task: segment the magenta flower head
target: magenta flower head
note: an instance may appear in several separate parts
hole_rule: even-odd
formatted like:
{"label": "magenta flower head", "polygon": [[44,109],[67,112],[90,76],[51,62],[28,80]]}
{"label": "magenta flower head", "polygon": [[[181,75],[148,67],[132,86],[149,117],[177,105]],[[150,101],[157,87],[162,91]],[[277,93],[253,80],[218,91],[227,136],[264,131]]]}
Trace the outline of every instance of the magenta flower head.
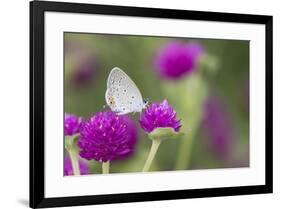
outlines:
{"label": "magenta flower head", "polygon": [[180,121],[176,117],[176,112],[168,103],[166,99],[162,102],[158,103],[152,103],[141,116],[140,120],[140,124],[143,129],[147,132],[148,137],[152,140],[152,143],[149,154],[146,161],[142,171],[145,172],[149,171],[149,169],[159,147],[162,140],[169,138],[173,138],[181,135],[179,132],[181,125]]}
{"label": "magenta flower head", "polygon": [[[70,157],[66,156],[68,157],[65,157],[64,162],[64,175],[67,176],[74,175],[74,174],[71,161]],[[85,161],[81,160],[78,161],[79,165],[80,173],[81,175],[85,175],[90,173],[90,170],[88,165]]]}
{"label": "magenta flower head", "polygon": [[80,138],[78,142],[78,146],[80,147],[80,156],[85,159],[90,160],[94,159],[101,162],[106,162],[121,159],[130,156],[134,151],[137,140],[137,129],[133,121],[127,116],[119,116],[112,112],[99,112],[86,121],[80,133]]}
{"label": "magenta flower head", "polygon": [[83,121],[82,117],[77,117],[76,115],[65,113],[64,124],[64,135],[67,136],[71,136],[76,134],[79,133],[80,129],[82,125]]}
{"label": "magenta flower head", "polygon": [[230,153],[232,145],[233,139],[233,131],[231,122],[230,117],[226,108],[224,104],[220,99],[214,97],[210,97],[205,104],[204,120],[203,123],[204,127],[208,134],[209,138],[210,139],[209,144],[212,150],[216,151],[216,152],[219,156],[226,157]]}
{"label": "magenta flower head", "polygon": [[137,143],[137,140],[139,136],[138,128],[137,128],[136,124],[132,118],[127,115],[124,115],[119,117],[122,117],[127,126],[128,130],[128,135],[131,140],[135,142],[133,143]]}
{"label": "magenta flower head", "polygon": [[167,100],[162,101],[164,102],[158,103],[154,103],[146,109],[146,111],[141,115],[140,122],[142,128],[148,133],[152,132],[154,129],[159,128],[173,128],[175,132],[179,131],[181,127],[181,122],[176,117],[176,111],[168,104]]}
{"label": "magenta flower head", "polygon": [[205,52],[203,46],[198,43],[187,43],[176,41],[167,44],[159,50],[155,60],[155,67],[160,76],[166,79],[174,80],[179,79],[183,77],[192,73],[198,66],[199,60]]}

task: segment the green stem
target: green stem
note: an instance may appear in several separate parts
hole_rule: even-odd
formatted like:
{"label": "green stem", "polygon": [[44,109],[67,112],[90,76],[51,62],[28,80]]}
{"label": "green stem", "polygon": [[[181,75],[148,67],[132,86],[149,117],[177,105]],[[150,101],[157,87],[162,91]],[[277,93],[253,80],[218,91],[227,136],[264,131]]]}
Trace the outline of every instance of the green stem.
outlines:
{"label": "green stem", "polygon": [[161,144],[161,139],[153,139],[152,142],[151,148],[147,159],[143,168],[142,172],[148,172],[154,158],[158,149],[160,144]]}
{"label": "green stem", "polygon": [[77,156],[77,152],[71,149],[68,149],[69,154],[71,161],[73,172],[73,173],[75,176],[80,175],[80,171],[79,164]]}
{"label": "green stem", "polygon": [[189,169],[190,165],[191,155],[192,150],[193,142],[195,139],[195,135],[197,132],[200,124],[201,118],[201,114],[198,114],[194,120],[192,125],[190,125],[191,129],[188,134],[186,139],[181,141],[179,148],[178,154],[175,166],[175,170],[180,170]]}
{"label": "green stem", "polygon": [[111,161],[106,161],[108,162],[103,162],[102,165],[102,173],[105,174],[109,174],[110,162]]}
{"label": "green stem", "polygon": [[193,138],[195,137],[189,137],[188,139],[182,140],[181,144],[180,145],[178,154],[175,168],[176,170],[180,170],[184,169],[189,168],[191,152],[192,145],[193,143]]}

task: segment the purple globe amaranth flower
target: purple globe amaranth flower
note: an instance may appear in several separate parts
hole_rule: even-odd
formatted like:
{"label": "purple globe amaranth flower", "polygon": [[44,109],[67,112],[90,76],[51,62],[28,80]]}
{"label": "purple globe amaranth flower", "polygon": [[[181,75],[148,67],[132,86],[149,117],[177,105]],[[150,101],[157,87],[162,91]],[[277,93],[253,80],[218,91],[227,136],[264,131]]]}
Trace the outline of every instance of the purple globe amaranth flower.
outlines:
{"label": "purple globe amaranth flower", "polygon": [[193,42],[189,43],[179,42],[180,41],[175,41],[167,44],[162,48],[158,52],[155,61],[155,67],[160,75],[160,76],[164,78],[173,80],[182,78],[184,76],[191,74],[198,66],[199,60],[205,52],[203,46],[198,43]]}
{"label": "purple globe amaranth flower", "polygon": [[138,129],[135,122],[132,118],[127,115],[124,115],[119,117],[122,117],[124,121],[127,125],[128,129],[128,135],[130,139],[135,141],[136,144],[137,142],[137,138],[138,140],[139,134]]}
{"label": "purple globe amaranth flower", "polygon": [[176,111],[168,104],[167,100],[162,101],[164,102],[158,103],[154,103],[147,108],[145,112],[141,115],[140,122],[142,128],[148,133],[152,132],[154,129],[159,128],[165,128],[169,127],[175,129],[173,130],[177,132],[180,130],[181,126],[180,119],[179,121],[176,117]]}
{"label": "purple globe amaranth flower", "polygon": [[231,122],[230,117],[226,108],[223,102],[219,99],[215,97],[211,97],[206,101],[205,106],[205,110],[204,114],[203,125],[206,130],[208,134],[210,139],[209,144],[213,150],[215,150],[218,155],[220,156],[224,156],[225,157],[229,155],[231,150],[233,137],[233,131]]}
{"label": "purple globe amaranth flower", "polygon": [[[190,52],[190,56],[192,56],[195,61],[195,65],[199,64],[198,63],[198,62],[202,56],[206,53],[206,51],[202,44],[200,44],[197,42],[190,42],[186,44],[186,46],[189,52]],[[198,66],[194,66],[196,67]]]}
{"label": "purple globe amaranth flower", "polygon": [[76,115],[72,114],[65,113],[64,124],[64,135],[67,136],[71,136],[75,134],[79,133],[80,130],[82,125],[83,121],[82,117],[77,117]]}
{"label": "purple globe amaranth flower", "polygon": [[73,83],[77,86],[82,86],[87,85],[92,82],[94,78],[97,73],[97,70],[98,66],[96,61],[97,60],[92,57],[82,60],[81,64],[77,66],[73,73],[72,78]]}
{"label": "purple globe amaranth flower", "polygon": [[[67,176],[74,175],[74,174],[72,166],[71,160],[69,156],[67,156],[66,158],[65,156],[64,163],[64,175]],[[90,173],[90,170],[88,164],[84,161],[80,159],[78,162],[79,164],[80,174],[82,175],[86,175]]]}
{"label": "purple globe amaranth flower", "polygon": [[83,126],[78,144],[80,148],[80,156],[84,158],[89,160],[94,159],[101,162],[104,162],[121,159],[130,156],[134,151],[137,140],[137,129],[132,119],[128,118],[128,116],[119,116],[112,112],[100,112],[90,118]]}

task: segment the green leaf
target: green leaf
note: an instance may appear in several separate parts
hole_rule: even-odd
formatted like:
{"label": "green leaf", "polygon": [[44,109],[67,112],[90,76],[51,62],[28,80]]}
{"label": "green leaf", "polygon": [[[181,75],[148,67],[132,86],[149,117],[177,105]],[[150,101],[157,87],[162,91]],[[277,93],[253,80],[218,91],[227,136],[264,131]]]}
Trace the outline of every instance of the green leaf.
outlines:
{"label": "green leaf", "polygon": [[153,140],[158,139],[159,141],[159,139],[163,140],[164,139],[175,138],[183,135],[183,133],[176,132],[173,128],[168,128],[169,127],[165,128],[157,128],[153,130],[153,131],[148,134],[148,137]]}

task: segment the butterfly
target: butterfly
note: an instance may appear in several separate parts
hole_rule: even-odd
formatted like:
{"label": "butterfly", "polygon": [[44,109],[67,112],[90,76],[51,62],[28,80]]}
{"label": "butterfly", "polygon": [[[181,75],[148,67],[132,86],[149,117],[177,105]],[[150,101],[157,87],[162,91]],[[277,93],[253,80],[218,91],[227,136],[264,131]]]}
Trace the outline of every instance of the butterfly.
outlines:
{"label": "butterfly", "polygon": [[107,89],[105,95],[105,99],[107,104],[114,113],[115,111],[118,115],[122,115],[130,113],[141,112],[143,108],[144,109],[145,109],[148,103],[148,101],[144,101],[140,92],[138,88],[131,78],[127,75],[124,71],[117,67],[114,67],[111,71],[108,77],[107,82]]}

